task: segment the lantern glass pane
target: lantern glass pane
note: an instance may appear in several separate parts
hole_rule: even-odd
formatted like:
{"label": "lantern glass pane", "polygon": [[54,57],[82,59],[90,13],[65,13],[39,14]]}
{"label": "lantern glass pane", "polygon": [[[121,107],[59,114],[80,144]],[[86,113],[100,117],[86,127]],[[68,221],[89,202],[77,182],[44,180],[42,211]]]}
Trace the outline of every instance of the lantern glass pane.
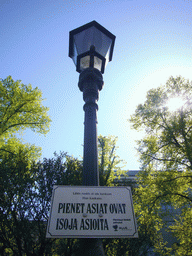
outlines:
{"label": "lantern glass pane", "polygon": [[106,58],[105,67],[109,61],[110,49],[111,48],[109,48],[105,58]]}
{"label": "lantern glass pane", "polygon": [[90,56],[88,55],[89,56],[82,57],[80,60],[80,70],[82,71],[87,68],[89,68],[90,62]]}
{"label": "lantern glass pane", "polygon": [[102,65],[102,60],[96,56],[94,56],[94,68],[99,69],[97,70],[101,71]]}
{"label": "lantern glass pane", "polygon": [[[90,56],[88,55],[86,56],[81,58],[80,61],[80,69],[81,71],[85,70],[85,69],[90,67]],[[94,56],[94,68],[99,69],[97,70],[101,71],[102,65],[102,60],[96,56]]]}
{"label": "lantern glass pane", "polygon": [[73,50],[74,54],[72,58],[75,65],[77,65],[77,55],[78,55],[76,46],[74,43],[73,48]]}
{"label": "lantern glass pane", "polygon": [[[105,58],[106,58],[106,56],[109,51],[112,44],[112,39],[110,38],[98,29],[97,28],[93,26],[94,27],[91,27],[74,35],[74,44],[75,44],[74,48],[76,48],[76,53],[74,50],[74,55],[78,54],[78,55],[86,52],[89,51],[91,46],[94,45],[95,47],[95,51],[101,55]],[[107,62],[109,61],[107,60],[106,60]]]}

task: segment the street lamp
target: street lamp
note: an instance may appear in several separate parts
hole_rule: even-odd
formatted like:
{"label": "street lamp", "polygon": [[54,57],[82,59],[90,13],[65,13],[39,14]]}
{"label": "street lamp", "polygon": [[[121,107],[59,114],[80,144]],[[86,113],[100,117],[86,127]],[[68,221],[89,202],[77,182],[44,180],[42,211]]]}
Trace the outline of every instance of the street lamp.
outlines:
{"label": "street lamp", "polygon": [[103,86],[103,80],[102,73],[104,73],[104,70],[107,63],[112,60],[113,51],[115,40],[115,36],[98,23],[95,21],[91,22],[71,31],[69,35],[69,55],[73,60],[76,66],[76,70],[80,73],[79,82],[79,88],[83,93],[83,98],[85,102],[84,108],[85,116],[84,147],[83,174],[83,185],[92,186],[99,186],[98,161],[97,138],[97,113],[98,107],[97,102],[99,98],[99,92]]}
{"label": "street lamp", "polygon": [[[98,107],[97,102],[99,98],[99,92],[103,86],[103,79],[102,74],[103,74],[107,63],[112,60],[113,51],[115,40],[115,36],[98,23],[95,21],[91,22],[71,31],[69,35],[69,55],[73,60],[76,66],[76,71],[80,73],[78,87],[83,93],[83,98],[85,102],[84,109],[85,113],[84,132],[84,145],[83,168],[83,186],[99,186],[98,154],[97,137],[97,113]],[[82,241],[82,249],[78,252],[77,256],[83,255],[85,256],[104,255],[101,239],[90,239]]]}

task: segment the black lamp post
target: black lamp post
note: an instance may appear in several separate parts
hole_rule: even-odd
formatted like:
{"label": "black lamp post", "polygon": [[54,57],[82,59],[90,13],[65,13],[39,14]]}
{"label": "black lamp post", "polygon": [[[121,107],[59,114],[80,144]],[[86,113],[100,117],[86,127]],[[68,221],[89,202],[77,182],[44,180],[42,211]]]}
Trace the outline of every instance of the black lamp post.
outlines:
{"label": "black lamp post", "polygon": [[[70,30],[69,47],[69,55],[73,60],[76,66],[76,71],[80,73],[79,82],[78,84],[79,88],[83,93],[83,98],[85,102],[84,109],[85,113],[84,144],[83,173],[83,185],[88,186],[99,186],[98,154],[97,141],[97,113],[98,107],[97,102],[99,98],[99,92],[103,86],[103,80],[102,73],[103,75],[107,63],[112,60],[113,51],[115,39],[115,36],[95,21],[91,22],[71,31]],[[78,252],[78,255],[88,255],[92,256],[97,255],[104,255],[101,241],[98,239],[90,239],[85,241],[84,251]]]}

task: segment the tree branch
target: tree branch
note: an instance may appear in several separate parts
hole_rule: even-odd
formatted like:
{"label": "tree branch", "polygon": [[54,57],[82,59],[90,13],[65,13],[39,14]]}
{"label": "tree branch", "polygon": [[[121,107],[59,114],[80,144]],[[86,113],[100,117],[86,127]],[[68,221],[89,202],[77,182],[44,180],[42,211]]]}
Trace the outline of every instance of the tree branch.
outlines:
{"label": "tree branch", "polygon": [[16,154],[8,150],[1,148],[0,149],[0,150],[4,151],[13,155],[14,155]]}
{"label": "tree branch", "polygon": [[9,129],[16,126],[23,125],[40,125],[44,123],[42,122],[43,123],[38,122],[40,123],[36,122],[32,123],[34,122],[30,123],[21,123],[13,124],[9,126],[5,129],[4,128],[3,133],[7,131]]}

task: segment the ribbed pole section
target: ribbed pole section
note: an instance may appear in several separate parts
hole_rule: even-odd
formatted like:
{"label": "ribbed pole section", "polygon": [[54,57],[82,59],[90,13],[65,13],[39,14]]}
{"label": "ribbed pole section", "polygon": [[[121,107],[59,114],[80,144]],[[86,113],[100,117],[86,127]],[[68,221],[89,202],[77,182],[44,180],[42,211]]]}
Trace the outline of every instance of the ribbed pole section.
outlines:
{"label": "ribbed pole section", "polygon": [[88,186],[98,186],[99,184],[99,179],[98,160],[98,156],[97,135],[97,115],[98,105],[95,103],[91,102],[87,102],[84,106],[85,115],[84,130],[84,148],[83,169],[83,185]]}
{"label": "ribbed pole section", "polygon": [[97,140],[98,142],[97,133],[97,113],[98,107],[97,102],[99,98],[99,92],[103,86],[103,81],[102,74],[98,70],[93,68],[89,68],[84,71],[80,74],[79,81],[79,85],[78,83],[80,89],[83,93],[83,98],[85,102],[84,109],[85,113],[84,130],[84,147],[83,170],[83,185],[88,186],[99,186],[99,181],[98,158],[98,147]]}
{"label": "ribbed pole section", "polygon": [[[96,69],[92,68],[88,68],[80,74],[79,81],[79,85],[78,83],[79,88],[83,93],[83,98],[85,102],[84,109],[85,113],[84,128],[84,147],[83,170],[83,186],[99,186],[99,181],[98,158],[98,147],[97,140],[98,142],[97,133],[97,115],[98,107],[97,102],[99,98],[99,92],[103,86],[103,80],[101,72]],[[90,238],[88,239],[81,239],[81,246],[76,255],[81,256],[104,256],[104,252],[102,243],[102,239]]]}

